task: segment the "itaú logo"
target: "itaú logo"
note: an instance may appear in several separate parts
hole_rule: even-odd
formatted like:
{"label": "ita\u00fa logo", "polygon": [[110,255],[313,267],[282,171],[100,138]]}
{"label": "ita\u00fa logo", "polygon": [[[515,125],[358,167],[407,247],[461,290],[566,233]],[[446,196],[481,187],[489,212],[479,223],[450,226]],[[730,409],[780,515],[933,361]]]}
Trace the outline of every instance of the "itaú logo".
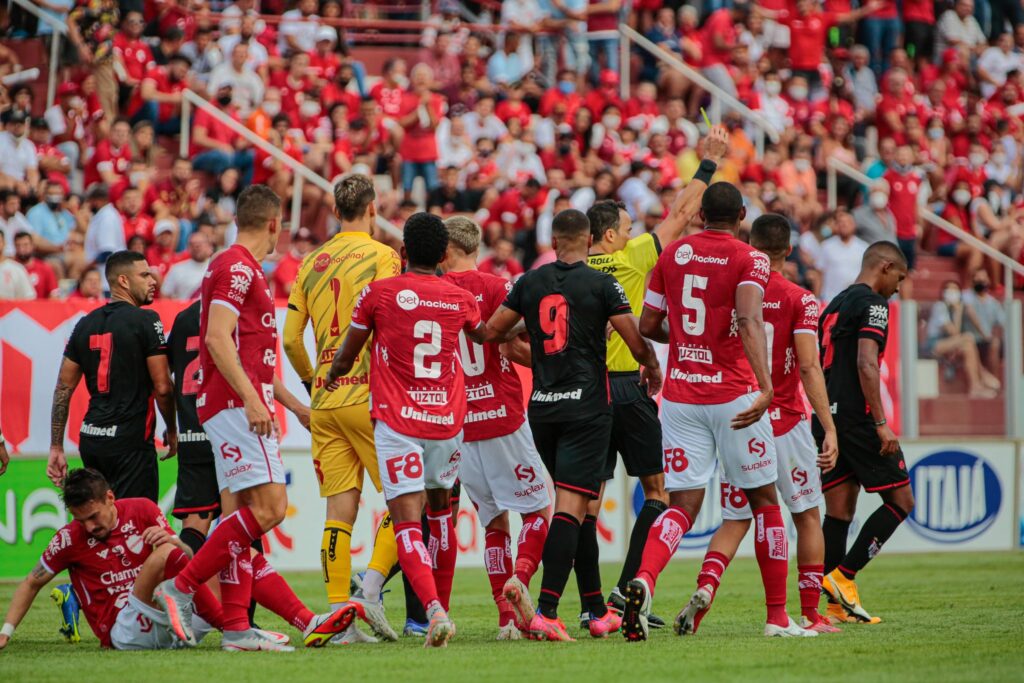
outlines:
{"label": "ita\u00fa logo", "polygon": [[913,514],[909,518],[911,528],[924,538],[943,543],[955,543],[969,540],[983,533],[994,523],[1002,503],[1002,487],[996,471],[982,458],[964,451],[949,450],[932,453],[916,463],[910,470],[909,474],[916,502]]}

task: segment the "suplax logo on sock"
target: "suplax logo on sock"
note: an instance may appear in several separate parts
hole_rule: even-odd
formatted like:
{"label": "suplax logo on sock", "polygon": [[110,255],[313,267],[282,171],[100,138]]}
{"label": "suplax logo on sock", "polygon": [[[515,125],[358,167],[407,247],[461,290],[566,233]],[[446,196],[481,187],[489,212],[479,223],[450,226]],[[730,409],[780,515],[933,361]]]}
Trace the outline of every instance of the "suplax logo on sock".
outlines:
{"label": "suplax logo on sock", "polygon": [[972,539],[983,533],[994,523],[1002,503],[1002,488],[997,473],[984,458],[964,451],[946,450],[930,454],[915,464],[909,473],[915,500],[914,510],[908,520],[912,529],[924,538],[943,543],[957,543]]}

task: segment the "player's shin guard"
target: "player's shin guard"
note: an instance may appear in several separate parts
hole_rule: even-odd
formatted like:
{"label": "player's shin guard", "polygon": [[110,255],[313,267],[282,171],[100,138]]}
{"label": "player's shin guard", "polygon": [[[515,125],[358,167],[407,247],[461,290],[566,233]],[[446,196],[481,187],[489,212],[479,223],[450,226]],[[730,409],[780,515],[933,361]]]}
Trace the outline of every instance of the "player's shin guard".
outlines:
{"label": "player's shin guard", "polygon": [[423,536],[420,522],[404,522],[395,525],[398,555],[403,574],[408,580],[420,602],[428,611],[434,603],[440,604],[437,589],[432,570],[431,558],[423,542]]}
{"label": "player's shin guard", "polygon": [[798,565],[798,588],[802,614],[813,624],[821,619],[818,609],[822,589],[823,565]]}
{"label": "player's shin guard", "polygon": [[851,522],[825,515],[822,527],[825,545],[824,566],[823,574],[828,574],[836,568],[846,555],[848,533]]}
{"label": "player's shin guard", "polygon": [[543,616],[552,619],[557,617],[558,604],[567,582],[569,574],[572,569],[579,540],[580,523],[574,516],[557,511],[553,516],[543,552],[543,570],[540,597],[538,601],[539,611]]}
{"label": "player's shin guard", "polygon": [[627,582],[636,577],[640,566],[647,538],[651,527],[659,516],[669,507],[659,500],[650,499],[645,501],[637,516],[632,530],[626,555],[618,583],[619,590],[624,589]]}
{"label": "player's shin guard", "polygon": [[388,512],[381,520],[376,531],[371,557],[366,569],[375,571],[385,577],[390,578],[392,570],[398,563],[398,554],[393,521]]}
{"label": "player's shin guard", "polygon": [[223,631],[244,631],[250,628],[248,612],[252,592],[253,576],[253,567],[247,552],[237,557],[220,573],[219,578],[223,616]]}
{"label": "player's shin guard", "polygon": [[549,530],[549,526],[545,515],[539,512],[535,512],[523,516],[522,521],[523,525],[518,538],[514,574],[524,585],[529,586],[530,581],[537,570],[544,552],[545,543]]}
{"label": "player's shin guard", "polygon": [[[223,629],[223,613],[221,605],[208,587],[204,585],[198,588],[193,597],[195,612],[217,630]],[[173,548],[168,555],[164,568],[164,579],[170,579],[176,577],[189,562],[188,556],[178,548]]]}
{"label": "player's shin guard", "polygon": [[771,505],[758,508],[753,511],[756,532],[755,539],[755,553],[761,574],[764,587],[767,610],[767,622],[779,626],[786,627],[790,621],[786,611],[786,583],[788,568],[788,540],[779,505]]}
{"label": "player's shin guard", "polygon": [[230,564],[233,559],[243,554],[247,556],[252,542],[263,534],[258,522],[249,507],[243,507],[223,519],[199,551],[175,579],[175,588],[186,593],[193,593],[211,578]]}
{"label": "player's shin guard", "polygon": [[907,516],[906,512],[891,503],[883,503],[866,521],[857,538],[837,568],[848,578],[853,579],[858,571],[864,568],[871,559],[875,557],[885,543]]}
{"label": "player's shin guard", "polygon": [[267,561],[262,554],[256,554],[252,560],[251,565],[253,577],[252,592],[253,596],[260,605],[277,615],[301,631],[305,630],[315,615],[302,603],[288,584]]}
{"label": "player's shin guard", "polygon": [[663,570],[675,553],[682,538],[692,525],[692,521],[687,513],[681,507],[669,506],[662,514],[658,516],[651,528],[646,541],[637,578],[643,578],[653,593],[658,576]]}
{"label": "player's shin guard", "polygon": [[206,540],[206,535],[196,529],[189,527],[184,527],[179,534],[179,538],[192,550],[193,556],[200,551]]}
{"label": "player's shin guard", "polygon": [[599,561],[599,550],[597,538],[597,517],[587,514],[580,527],[579,537],[574,565],[583,610],[590,612],[592,617],[601,618],[608,612],[605,604],[601,584]]}
{"label": "player's shin guard", "polygon": [[499,611],[499,624],[504,625],[513,621],[515,615],[503,593],[504,585],[512,576],[512,563],[511,542],[509,534],[502,530],[487,530],[485,536],[485,566],[492,591],[492,596]]}
{"label": "player's shin guard", "polygon": [[452,511],[450,507],[440,510],[430,510],[427,517],[430,533],[428,548],[432,563],[435,584],[442,607],[448,612],[457,555],[457,545],[455,535]]}
{"label": "player's shin guard", "polygon": [[323,579],[325,584],[328,602],[332,607],[345,602],[349,599],[349,584],[351,576],[351,541],[352,525],[341,521],[327,520],[324,526],[321,548],[321,562]]}

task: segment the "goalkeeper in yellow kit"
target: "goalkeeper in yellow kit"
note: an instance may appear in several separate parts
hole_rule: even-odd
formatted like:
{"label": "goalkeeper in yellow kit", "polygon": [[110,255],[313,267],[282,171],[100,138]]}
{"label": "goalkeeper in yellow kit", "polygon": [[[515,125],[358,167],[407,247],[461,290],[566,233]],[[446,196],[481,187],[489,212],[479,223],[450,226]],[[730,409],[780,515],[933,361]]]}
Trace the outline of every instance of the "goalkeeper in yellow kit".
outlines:
{"label": "goalkeeper in yellow kit", "polygon": [[[353,174],[335,184],[335,214],[341,223],[341,231],[305,258],[290,294],[284,334],[284,349],[295,371],[310,391],[313,462],[327,510],[321,549],[321,561],[328,600],[332,606],[349,600],[351,569],[351,534],[357,513],[365,472],[379,492],[381,487],[369,409],[369,355],[361,355],[336,392],[326,392],[324,380],[335,354],[348,331],[353,308],[363,288],[374,281],[400,274],[401,260],[394,250],[370,237],[376,219],[375,192],[371,178]],[[387,577],[398,556],[389,518],[385,517],[377,534],[368,574],[373,577]],[[350,596],[363,607],[366,621],[378,636],[391,640],[398,640],[378,600]],[[312,318],[317,357],[316,367],[311,366],[303,340],[306,324]],[[374,641],[353,626],[335,638],[337,643]]]}

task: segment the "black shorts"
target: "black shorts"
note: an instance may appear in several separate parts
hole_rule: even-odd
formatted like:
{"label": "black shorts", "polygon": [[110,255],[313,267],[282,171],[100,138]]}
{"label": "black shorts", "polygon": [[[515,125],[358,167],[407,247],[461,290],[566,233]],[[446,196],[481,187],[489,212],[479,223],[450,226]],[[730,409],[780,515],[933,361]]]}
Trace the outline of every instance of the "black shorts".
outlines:
{"label": "black shorts", "polygon": [[159,492],[159,480],[157,455],[153,443],[145,444],[138,449],[125,451],[111,451],[108,444],[98,443],[92,439],[80,438],[80,454],[85,467],[96,469],[105,477],[114,493],[116,498],[146,498],[154,502],[158,502]]}
{"label": "black shorts", "polygon": [[[836,467],[822,476],[822,490],[825,491],[845,481],[852,479],[858,482],[867,492],[879,492],[908,485],[910,481],[902,449],[894,456],[881,456],[881,441],[871,420],[859,420],[847,421],[836,418],[839,454]],[[812,430],[816,443],[820,447],[825,434],[818,420],[813,419]]]}
{"label": "black shorts", "polygon": [[606,412],[581,420],[562,422],[538,422],[530,419],[530,426],[535,444],[543,462],[554,482],[555,486],[580,493],[594,499],[599,498],[612,429],[612,418],[610,413]]}
{"label": "black shorts", "polygon": [[640,372],[609,373],[609,383],[612,400],[612,430],[605,469],[602,475],[602,481],[613,479],[618,453],[622,458],[627,474],[636,478],[663,473],[662,450],[662,431],[656,402],[646,395],[645,388],[639,385]]}
{"label": "black shorts", "polygon": [[916,21],[906,21],[904,31],[904,43],[907,48],[914,47],[908,50],[911,60],[923,58],[929,61],[933,59],[935,40],[935,25]]}
{"label": "black shorts", "polygon": [[177,486],[171,515],[179,519],[184,519],[191,514],[197,514],[204,518],[216,518],[220,513],[220,495],[212,452],[207,444],[204,453],[183,453],[179,451],[178,460]]}

